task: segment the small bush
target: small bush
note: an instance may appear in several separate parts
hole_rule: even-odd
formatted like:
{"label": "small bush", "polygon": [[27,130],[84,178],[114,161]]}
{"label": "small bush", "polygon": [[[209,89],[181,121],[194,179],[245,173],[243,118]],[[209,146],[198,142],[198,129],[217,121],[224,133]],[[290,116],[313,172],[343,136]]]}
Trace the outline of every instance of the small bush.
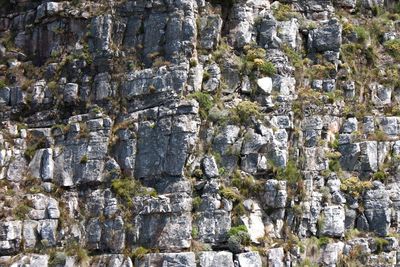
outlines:
{"label": "small bush", "polygon": [[207,119],[210,110],[214,105],[213,98],[209,94],[202,92],[197,92],[190,94],[188,97],[196,100],[199,104],[199,112],[200,116],[203,120]]}
{"label": "small bush", "polygon": [[24,156],[29,162],[33,158],[37,150],[41,149],[46,147],[46,138],[42,137],[35,136],[28,134],[27,145],[27,146],[24,152]]}
{"label": "small bush", "polygon": [[193,226],[192,229],[191,234],[192,238],[196,239],[197,237],[198,239],[199,231],[197,226]]}
{"label": "small bush", "polygon": [[383,171],[377,171],[377,172],[373,174],[373,178],[374,180],[378,180],[384,182],[387,180],[387,176],[385,172]]}
{"label": "small bush", "polygon": [[250,245],[251,241],[249,234],[245,225],[238,225],[240,226],[233,227],[229,230],[228,235],[228,246],[232,252],[236,253],[242,250],[242,245],[246,246]]}
{"label": "small bush", "polygon": [[139,247],[135,249],[132,253],[131,257],[135,259],[138,258],[136,259],[141,259],[147,254],[151,251],[143,247]]}
{"label": "small bush", "polygon": [[351,178],[341,180],[341,183],[340,190],[352,195],[353,197],[357,197],[365,190],[372,188],[372,183],[368,181],[360,181],[358,177],[349,177]]}
{"label": "small bush", "polygon": [[256,64],[259,70],[263,75],[272,76],[276,74],[276,69],[272,62],[266,61],[264,61],[259,65]]}
{"label": "small bush", "polygon": [[330,243],[330,238],[326,237],[320,237],[318,240],[318,246],[321,247],[325,246]]}
{"label": "small bush", "polygon": [[193,199],[192,204],[193,210],[197,210],[200,206],[202,202],[202,201],[201,197],[197,196],[194,198]]}
{"label": "small bush", "polygon": [[82,247],[82,245],[75,242],[74,243],[70,245],[67,249],[67,255],[76,257],[76,260],[80,267],[81,266],[86,266],[88,263],[89,262],[89,258],[88,253],[86,249]]}
{"label": "small bush", "polygon": [[7,85],[5,81],[4,80],[0,80],[0,89],[2,89],[6,87]]}
{"label": "small bush", "polygon": [[296,12],[294,12],[291,6],[286,4],[280,4],[277,9],[275,9],[273,13],[276,20],[281,21],[286,21],[291,19],[297,17],[297,16]]}
{"label": "small bush", "polygon": [[369,37],[369,33],[368,32],[364,27],[360,26],[356,26],[354,29],[354,31],[356,34],[359,42],[363,44],[366,42]]}
{"label": "small bush", "polygon": [[278,168],[274,170],[276,174],[276,179],[279,180],[285,180],[290,184],[295,184],[302,180],[302,175],[299,169],[296,164],[293,160],[289,160],[285,168]]}
{"label": "small bush", "polygon": [[234,236],[239,234],[241,232],[245,232],[247,233],[248,231],[246,226],[244,225],[238,225],[240,226],[233,227],[229,230],[228,235],[228,237]]}
{"label": "small bush", "polygon": [[232,201],[239,202],[241,202],[243,199],[243,197],[232,188],[227,187],[223,187],[219,192],[223,197]]}
{"label": "small bush", "polygon": [[384,46],[387,51],[391,56],[397,60],[400,60],[400,39],[393,39],[395,40],[390,40],[384,43]]}
{"label": "small bush", "polygon": [[27,214],[28,214],[31,209],[31,207],[30,207],[24,203],[23,203],[21,204],[20,204],[13,209],[13,214],[17,219],[21,220],[25,219]]}
{"label": "small bush", "polygon": [[388,245],[389,245],[389,241],[383,238],[376,238],[374,239],[377,249],[377,253],[380,253],[384,251],[384,247]]}
{"label": "small bush", "polygon": [[153,191],[148,190],[142,186],[139,182],[134,180],[134,178],[126,177],[124,177],[126,178],[113,180],[111,186],[112,190],[116,193],[116,195],[125,201],[130,205],[132,204],[132,198],[136,196],[141,196],[148,195],[155,196],[154,191]]}
{"label": "small bush", "polygon": [[231,117],[233,121],[243,124],[248,124],[249,121],[251,117],[253,117],[257,118],[261,116],[260,108],[258,104],[254,102],[248,101],[241,101],[235,108],[231,109]]}
{"label": "small bush", "polygon": [[339,159],[335,158],[331,158],[329,162],[329,170],[333,172],[340,173],[342,169],[341,168],[341,167]]}
{"label": "small bush", "polygon": [[80,160],[81,165],[82,164],[86,164],[88,161],[88,156],[87,155],[83,155]]}

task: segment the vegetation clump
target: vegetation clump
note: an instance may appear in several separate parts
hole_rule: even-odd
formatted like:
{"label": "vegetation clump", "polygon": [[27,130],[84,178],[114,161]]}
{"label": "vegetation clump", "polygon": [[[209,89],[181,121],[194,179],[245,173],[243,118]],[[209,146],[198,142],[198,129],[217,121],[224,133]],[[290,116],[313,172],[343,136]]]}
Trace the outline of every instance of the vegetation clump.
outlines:
{"label": "vegetation clump", "polygon": [[387,51],[392,57],[398,61],[400,60],[400,39],[394,39],[392,40],[386,41],[384,44],[384,46]]}
{"label": "vegetation clump", "polygon": [[244,59],[242,63],[242,71],[247,74],[249,74],[253,71],[259,71],[262,75],[271,76],[275,75],[276,73],[276,69],[273,63],[265,59],[266,55],[266,53],[265,49],[259,47],[255,47],[247,46],[243,49],[245,50],[245,55]]}
{"label": "vegetation clump", "polygon": [[111,187],[117,196],[124,200],[130,206],[132,203],[132,198],[136,196],[143,196],[145,195],[156,196],[156,195],[155,191],[151,190],[149,190],[141,185],[141,183],[137,181],[130,177],[125,177],[125,178],[113,180],[112,183]]}
{"label": "vegetation clump", "polygon": [[248,233],[247,228],[245,225],[239,225],[234,227],[233,227],[229,230],[228,235],[228,245],[231,251],[236,252],[236,253],[242,250],[242,246],[246,246],[250,245],[251,241],[250,237]]}
{"label": "vegetation clump", "polygon": [[132,255],[131,255],[133,259],[141,259],[147,254],[151,251],[150,250],[143,247],[137,247],[132,253]]}
{"label": "vegetation clump", "polygon": [[231,119],[235,122],[243,124],[248,124],[249,120],[253,117],[258,118],[261,116],[261,110],[258,104],[254,102],[248,101],[241,101],[235,108],[231,109]]}
{"label": "vegetation clump", "polygon": [[342,179],[340,187],[341,191],[345,192],[353,196],[353,197],[357,197],[365,190],[372,188],[372,183],[369,181],[360,181],[358,177],[351,177],[347,179]]}
{"label": "vegetation clump", "polygon": [[281,21],[286,21],[296,17],[299,15],[295,12],[294,12],[291,6],[292,5],[284,4],[280,4],[274,11],[273,13],[276,20]]}
{"label": "vegetation clump", "polygon": [[214,106],[214,102],[212,96],[207,93],[201,92],[196,92],[189,95],[189,98],[195,99],[199,104],[199,112],[201,119],[205,120],[206,119],[207,119],[210,109]]}
{"label": "vegetation clump", "polygon": [[302,175],[299,169],[296,164],[293,160],[289,160],[285,168],[273,166],[273,171],[277,180],[285,180],[290,184],[295,184],[302,180]]}

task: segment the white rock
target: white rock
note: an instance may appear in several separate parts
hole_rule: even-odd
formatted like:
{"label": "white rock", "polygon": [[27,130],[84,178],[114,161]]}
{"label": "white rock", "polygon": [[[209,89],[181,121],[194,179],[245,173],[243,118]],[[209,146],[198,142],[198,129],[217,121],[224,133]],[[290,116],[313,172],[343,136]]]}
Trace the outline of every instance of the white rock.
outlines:
{"label": "white rock", "polygon": [[266,94],[270,94],[272,91],[273,86],[272,79],[269,77],[263,77],[265,78],[258,79],[257,82],[258,85],[262,91]]}

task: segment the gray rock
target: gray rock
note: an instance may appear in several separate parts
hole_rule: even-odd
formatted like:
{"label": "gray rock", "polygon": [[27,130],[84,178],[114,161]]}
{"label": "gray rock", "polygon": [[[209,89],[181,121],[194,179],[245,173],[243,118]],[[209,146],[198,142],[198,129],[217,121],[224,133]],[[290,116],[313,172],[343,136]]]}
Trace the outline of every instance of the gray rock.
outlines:
{"label": "gray rock", "polygon": [[323,251],[321,258],[321,262],[323,265],[324,266],[337,266],[338,261],[340,256],[341,255],[343,250],[344,244],[343,242],[336,242],[338,243],[333,243],[327,244]]}
{"label": "gray rock", "polygon": [[147,247],[151,247],[163,249],[182,249],[190,247],[192,224],[191,226],[192,218],[190,212],[192,208],[191,205],[191,199],[187,193],[174,193],[176,194],[161,195],[156,198],[147,197],[135,199],[135,219],[136,237],[139,245]]}
{"label": "gray rock", "polygon": [[335,237],[339,237],[343,236],[345,229],[345,213],[343,207],[339,206],[328,206],[323,208],[322,215],[322,221],[320,227],[320,234]]}
{"label": "gray rock", "polygon": [[7,177],[7,180],[15,182],[19,182],[23,179],[23,175],[25,172],[27,168],[27,163],[26,159],[22,156],[17,156],[10,164],[8,167],[7,174],[6,179]]}
{"label": "gray rock", "polygon": [[331,19],[320,27],[309,32],[308,39],[309,52],[339,51],[342,41],[342,27],[339,21],[335,19]]}
{"label": "gray rock", "polygon": [[90,44],[92,45],[91,50],[92,51],[100,51],[106,53],[110,53],[111,39],[112,28],[113,22],[112,17],[109,13],[104,15],[95,17],[92,21],[90,25],[91,25],[91,36],[94,36],[93,40]]}
{"label": "gray rock", "polygon": [[232,267],[234,266],[233,261],[233,256],[231,252],[227,252],[225,251],[217,252],[212,251],[208,252],[201,252],[198,254],[199,260],[199,266],[202,267],[217,267],[221,266]]}
{"label": "gray rock", "polygon": [[195,267],[196,263],[195,254],[192,252],[183,252],[181,253],[162,253],[146,254],[143,258],[135,260],[135,266],[140,267],[166,266],[183,267]]}
{"label": "gray rock", "polygon": [[9,87],[5,87],[0,89],[0,105],[10,105],[10,91],[11,91]]}
{"label": "gray rock", "polygon": [[207,243],[221,243],[226,241],[228,232],[231,227],[231,221],[230,212],[222,209],[215,210],[207,210],[203,212],[198,212],[196,220],[196,224],[198,228],[200,241]]}
{"label": "gray rock", "polygon": [[236,255],[236,258],[239,264],[239,267],[261,267],[262,265],[261,257],[260,256],[258,252],[248,252],[246,253],[241,253]]}
{"label": "gray rock", "polygon": [[214,178],[219,176],[218,166],[217,165],[214,157],[212,156],[208,156],[203,158],[202,163],[203,171],[207,178]]}
{"label": "gray rock", "polygon": [[199,31],[200,35],[200,41],[199,43],[202,49],[212,49],[216,47],[217,46],[219,42],[221,29],[222,27],[222,20],[219,15],[207,15],[209,16],[201,17],[200,20],[200,27]]}
{"label": "gray rock", "polygon": [[267,207],[276,208],[282,208],[286,207],[287,196],[286,185],[286,181],[271,180],[267,180],[265,184],[265,191],[264,196],[265,202],[264,202]]}
{"label": "gray rock", "polygon": [[268,266],[276,267],[283,266],[284,266],[284,261],[283,263],[284,257],[284,252],[283,248],[279,247],[281,248],[274,248],[270,249],[267,251],[268,257]]}
{"label": "gray rock", "polygon": [[107,73],[100,73],[95,76],[94,81],[94,87],[93,89],[94,99],[98,101],[105,99],[112,96],[112,89],[110,83],[111,76]]}
{"label": "gray rock", "polygon": [[205,67],[204,72],[208,74],[208,78],[206,80],[203,76],[203,90],[207,92],[215,92],[218,88],[220,84],[221,75],[221,71],[218,65],[219,64],[213,63]]}
{"label": "gray rock", "polygon": [[253,243],[259,243],[259,239],[263,238],[265,234],[265,227],[263,223],[263,213],[259,203],[250,199],[248,199],[243,202],[243,204],[247,212],[246,214],[241,216],[240,219],[246,227],[248,231],[248,233]]}
{"label": "gray rock", "polygon": [[78,98],[78,85],[74,83],[67,83],[64,87],[64,94],[63,96],[64,102],[70,104],[75,102]]}
{"label": "gray rock", "polygon": [[381,107],[387,105],[389,105],[391,103],[392,93],[392,88],[389,88],[384,86],[377,83],[374,83],[370,85],[371,94],[371,98],[372,102],[375,106]]}
{"label": "gray rock", "polygon": [[258,27],[259,36],[260,40],[260,45],[265,48],[278,48],[281,43],[281,41],[277,36],[277,25],[278,23],[272,15],[269,15],[263,19]]}
{"label": "gray rock", "polygon": [[19,251],[20,246],[21,242],[22,226],[22,222],[20,221],[4,221],[0,222],[0,253],[3,255],[8,255],[13,254]]}
{"label": "gray rock", "polygon": [[366,191],[363,197],[365,210],[364,209],[364,214],[368,222],[369,230],[374,232],[380,236],[386,236],[388,233],[390,225],[390,201],[388,193],[385,189],[384,185],[377,181],[374,181],[374,189]]}
{"label": "gray rock", "polygon": [[38,221],[30,220],[25,220],[23,223],[23,227],[22,231],[23,237],[24,242],[23,242],[25,250],[26,249],[33,249],[36,245],[38,238]]}
{"label": "gray rock", "polygon": [[130,258],[131,257],[126,256],[122,254],[105,254],[98,256],[94,256],[91,260],[90,265],[93,266],[116,267],[133,267],[133,264]]}
{"label": "gray rock", "polygon": [[12,267],[16,267],[25,266],[27,265],[31,267],[37,267],[48,266],[49,257],[48,255],[30,254],[26,254],[28,255],[23,255],[20,257],[15,258],[18,259],[9,266]]}
{"label": "gray rock", "polygon": [[358,130],[358,123],[357,118],[351,117],[352,118],[348,118],[344,123],[342,127],[342,132],[345,133],[351,133]]}
{"label": "gray rock", "polygon": [[298,38],[297,37],[298,31],[299,25],[298,27],[297,19],[292,19],[289,21],[285,21],[279,22],[278,27],[277,36],[281,39],[282,43],[287,45],[294,49],[297,47],[297,42]]}

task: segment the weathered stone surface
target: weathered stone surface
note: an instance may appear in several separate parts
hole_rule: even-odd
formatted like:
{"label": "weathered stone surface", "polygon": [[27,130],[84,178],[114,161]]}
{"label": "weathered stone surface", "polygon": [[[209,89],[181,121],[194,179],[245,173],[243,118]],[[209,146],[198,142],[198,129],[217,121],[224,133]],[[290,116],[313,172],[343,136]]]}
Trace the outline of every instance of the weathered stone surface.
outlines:
{"label": "weathered stone surface", "polygon": [[320,222],[321,227],[320,232],[323,235],[338,237],[339,237],[343,236],[345,229],[345,213],[343,207],[339,206],[328,206],[323,208],[322,215]]}
{"label": "weathered stone surface", "polygon": [[195,254],[192,252],[185,252],[181,253],[167,253],[151,254],[147,254],[141,259],[136,259],[135,266],[141,267],[164,266],[188,267],[195,267],[196,265]]}
{"label": "weathered stone surface", "polygon": [[380,236],[386,236],[388,232],[390,224],[390,211],[389,206],[390,202],[389,197],[382,183],[375,181],[374,184],[374,189],[366,191],[365,195],[363,196],[365,208],[364,213],[368,223],[369,230],[374,232]]}
{"label": "weathered stone surface", "polygon": [[234,266],[233,261],[233,257],[232,253],[224,251],[220,251],[222,252],[202,252],[198,254],[199,260],[199,266],[204,267],[212,267],[223,266],[232,267]]}
{"label": "weathered stone surface", "polygon": [[309,52],[313,52],[338,51],[340,48],[342,41],[342,27],[338,20],[332,19],[325,24],[320,27],[309,32],[308,40]]}
{"label": "weathered stone surface", "polygon": [[220,37],[220,33],[222,26],[222,20],[219,15],[208,15],[210,16],[202,17],[200,20],[200,26],[199,30],[200,34],[200,46],[205,49],[210,49],[215,48],[219,41]]}
{"label": "weathered stone surface", "polygon": [[264,196],[265,200],[265,204],[267,207],[276,208],[283,208],[286,206],[287,196],[286,185],[286,181],[268,180],[265,184],[265,192]]}
{"label": "weathered stone surface", "polygon": [[245,253],[241,253],[236,255],[236,257],[240,267],[261,267],[262,265],[261,257],[260,256],[258,252],[249,252]]}
{"label": "weathered stone surface", "polygon": [[256,202],[252,200],[248,199],[249,200],[245,200],[243,204],[245,208],[249,214],[241,216],[240,218],[244,225],[246,226],[251,239],[253,243],[258,243],[260,239],[264,237],[265,233],[263,221],[263,215],[262,210],[259,204]]}

